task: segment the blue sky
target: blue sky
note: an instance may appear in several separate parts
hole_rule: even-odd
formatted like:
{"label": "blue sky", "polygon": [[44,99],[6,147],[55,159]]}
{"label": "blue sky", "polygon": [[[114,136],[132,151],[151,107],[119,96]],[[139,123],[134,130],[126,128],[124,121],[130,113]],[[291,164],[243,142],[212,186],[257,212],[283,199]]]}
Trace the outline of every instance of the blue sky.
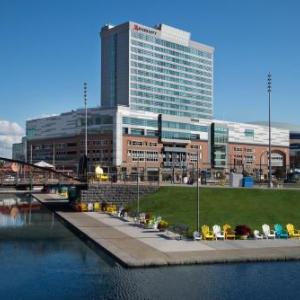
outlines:
{"label": "blue sky", "polygon": [[300,2],[296,0],[257,0],[247,1],[237,0],[155,1],[116,1],[42,0],[30,1],[0,0],[0,101],[1,105],[0,121],[16,122],[24,127],[26,118],[62,112],[82,106],[82,83],[87,80],[89,87],[89,105],[95,106],[100,104],[100,48],[99,29],[106,23],[118,24],[130,20],[150,26],[159,23],[165,23],[191,32],[194,40],[205,43],[215,47],[215,80],[214,109],[216,118],[240,121],[267,120],[267,111],[266,74],[271,70],[273,77],[272,112],[273,120],[299,124],[300,38],[299,34],[300,22]]}

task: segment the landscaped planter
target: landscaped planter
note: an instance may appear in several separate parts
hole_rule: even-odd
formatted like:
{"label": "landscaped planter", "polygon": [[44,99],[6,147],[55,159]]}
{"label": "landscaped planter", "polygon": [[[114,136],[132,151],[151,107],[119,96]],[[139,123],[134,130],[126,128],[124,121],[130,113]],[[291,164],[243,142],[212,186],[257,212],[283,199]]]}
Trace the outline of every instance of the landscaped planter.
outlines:
{"label": "landscaped planter", "polygon": [[237,225],[235,229],[235,232],[237,237],[242,240],[247,240],[249,236],[251,233],[251,228],[246,225]]}

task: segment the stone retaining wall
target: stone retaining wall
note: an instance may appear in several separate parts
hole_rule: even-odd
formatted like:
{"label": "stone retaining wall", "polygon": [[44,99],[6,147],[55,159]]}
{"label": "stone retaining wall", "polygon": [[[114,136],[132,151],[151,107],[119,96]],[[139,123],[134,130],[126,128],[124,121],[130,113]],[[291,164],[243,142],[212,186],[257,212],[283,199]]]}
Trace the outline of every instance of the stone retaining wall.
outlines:
{"label": "stone retaining wall", "polygon": [[[128,184],[130,185],[118,184],[100,184],[102,185],[92,186],[94,185],[89,186],[88,190],[81,190],[81,201],[86,202],[104,201],[108,202],[112,202],[117,204],[120,203],[127,203],[131,201],[137,200],[137,196],[138,194],[136,185]],[[159,187],[158,185],[139,185],[139,192],[140,198],[145,195],[153,193],[157,191]]]}

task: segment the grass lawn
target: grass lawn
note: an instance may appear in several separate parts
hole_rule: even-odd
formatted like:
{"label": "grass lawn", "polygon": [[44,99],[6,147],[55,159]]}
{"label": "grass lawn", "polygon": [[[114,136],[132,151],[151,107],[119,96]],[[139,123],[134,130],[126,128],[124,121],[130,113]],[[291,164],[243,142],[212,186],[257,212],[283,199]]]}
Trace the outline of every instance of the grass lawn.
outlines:
{"label": "grass lawn", "polygon": [[[297,229],[300,228],[300,191],[290,190],[271,190],[249,189],[206,188],[200,187],[200,226],[204,224],[211,226],[215,224],[223,225],[227,223],[233,226],[240,224],[248,224],[252,230],[257,229],[261,230],[261,225],[266,223],[272,226],[276,223],[281,223],[285,226],[288,223],[293,223]],[[181,223],[189,225],[189,232],[196,230],[197,214],[197,192],[196,187],[161,187],[156,193],[143,197],[140,201],[140,211],[149,212],[156,216],[160,215],[164,219],[168,221],[170,225]],[[131,211],[136,210],[136,201],[129,206]]]}

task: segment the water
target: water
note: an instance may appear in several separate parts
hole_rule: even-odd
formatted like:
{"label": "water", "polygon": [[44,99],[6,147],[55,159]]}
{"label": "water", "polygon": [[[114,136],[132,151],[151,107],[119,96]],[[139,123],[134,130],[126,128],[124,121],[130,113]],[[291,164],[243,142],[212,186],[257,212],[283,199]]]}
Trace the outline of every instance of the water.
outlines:
{"label": "water", "polygon": [[[106,254],[81,240],[57,220],[51,212],[27,198],[22,197],[21,201],[29,204],[15,204],[12,199],[0,207],[0,299],[151,299],[300,299],[300,262],[270,263],[254,263],[238,264],[185,266],[143,269],[127,269],[122,267]],[[11,198],[17,200],[16,196],[1,195],[0,200]]]}

